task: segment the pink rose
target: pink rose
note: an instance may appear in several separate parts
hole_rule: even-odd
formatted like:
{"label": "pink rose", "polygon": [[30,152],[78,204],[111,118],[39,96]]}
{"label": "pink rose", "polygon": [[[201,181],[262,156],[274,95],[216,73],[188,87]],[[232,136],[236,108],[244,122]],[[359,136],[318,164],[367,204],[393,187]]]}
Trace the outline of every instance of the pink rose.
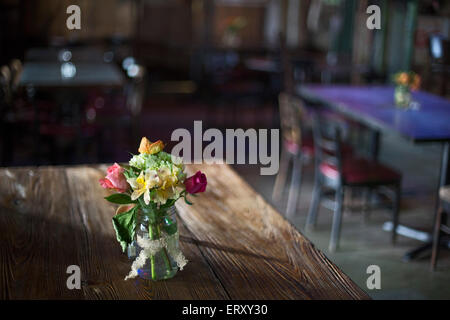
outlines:
{"label": "pink rose", "polygon": [[107,174],[105,178],[99,180],[100,184],[103,188],[111,189],[115,189],[117,191],[122,193],[128,190],[128,184],[125,177],[123,173],[124,171],[125,170],[116,163],[113,164],[115,165],[110,166],[107,170]]}
{"label": "pink rose", "polygon": [[184,183],[186,188],[186,191],[191,194],[193,194],[203,192],[206,190],[207,183],[207,179],[205,174],[201,173],[201,171],[197,171],[195,175],[190,177],[186,179]]}

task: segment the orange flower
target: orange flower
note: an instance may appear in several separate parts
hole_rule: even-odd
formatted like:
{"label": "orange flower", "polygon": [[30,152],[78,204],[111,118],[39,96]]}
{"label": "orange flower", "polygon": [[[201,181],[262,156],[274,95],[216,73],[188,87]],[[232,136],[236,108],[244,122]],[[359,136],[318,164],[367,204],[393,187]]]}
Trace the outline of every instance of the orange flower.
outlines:
{"label": "orange flower", "polygon": [[140,145],[138,151],[140,152],[138,153],[155,154],[163,150],[164,146],[164,143],[160,140],[157,141],[152,143],[146,137],[142,137]]}
{"label": "orange flower", "polygon": [[403,85],[407,85],[409,81],[409,78],[407,73],[406,72],[402,72],[398,75],[397,80],[398,84]]}

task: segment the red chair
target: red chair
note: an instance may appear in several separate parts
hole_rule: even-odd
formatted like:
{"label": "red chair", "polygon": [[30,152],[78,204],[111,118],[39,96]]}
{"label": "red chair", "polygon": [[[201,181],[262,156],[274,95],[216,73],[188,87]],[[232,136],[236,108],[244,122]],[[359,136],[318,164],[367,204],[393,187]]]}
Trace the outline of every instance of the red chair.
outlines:
{"label": "red chair", "polygon": [[393,203],[393,227],[392,241],[395,242],[396,238],[396,232],[398,221],[401,181],[401,175],[397,172],[375,161],[359,158],[347,153],[343,154],[339,127],[335,124],[324,119],[314,114],[313,126],[315,150],[315,181],[311,206],[308,215],[305,228],[309,229],[315,226],[317,218],[318,209],[322,199],[324,189],[329,189],[335,192],[335,202],[329,250],[334,252],[338,246],[340,235],[342,220],[344,192],[346,189],[355,187],[364,188],[371,191],[376,188],[382,186],[390,187],[394,190],[392,199]]}
{"label": "red chair", "polygon": [[[286,211],[287,216],[290,217],[295,213],[299,197],[302,177],[302,170],[303,164],[310,162],[314,156],[314,144],[312,135],[305,130],[305,124],[309,117],[310,112],[305,106],[302,100],[299,98],[287,93],[281,93],[279,96],[279,103],[280,119],[282,135],[282,141],[280,166],[273,189],[272,200],[278,202],[285,187],[288,169],[292,162],[292,171]],[[320,112],[339,121],[341,125],[346,125],[343,119],[339,119],[336,114],[322,110]],[[352,150],[351,146],[344,144],[343,149],[344,154],[351,154]]]}

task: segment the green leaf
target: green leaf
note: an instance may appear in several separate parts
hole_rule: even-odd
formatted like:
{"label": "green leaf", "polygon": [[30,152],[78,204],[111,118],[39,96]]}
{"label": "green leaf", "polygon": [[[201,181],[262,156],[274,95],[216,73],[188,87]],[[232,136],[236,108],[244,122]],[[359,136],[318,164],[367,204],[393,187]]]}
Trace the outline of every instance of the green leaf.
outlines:
{"label": "green leaf", "polygon": [[127,169],[125,169],[123,173],[127,180],[128,179],[134,178],[131,174],[129,170]]}
{"label": "green leaf", "polygon": [[113,226],[115,230],[117,240],[121,245],[123,251],[124,253],[127,247],[133,240],[135,235],[136,221],[136,217],[137,205],[130,210],[116,215],[112,219]]}
{"label": "green leaf", "polygon": [[169,208],[174,205],[174,203],[177,201],[174,199],[168,199],[165,204],[160,206],[161,209]]}
{"label": "green leaf", "polygon": [[131,199],[130,195],[122,193],[116,193],[104,198],[108,201],[117,204],[129,204],[136,203],[136,201],[131,200]]}
{"label": "green leaf", "polygon": [[135,171],[132,167],[128,166],[126,167],[124,167],[124,174],[127,179],[135,178],[138,177],[139,173]]}

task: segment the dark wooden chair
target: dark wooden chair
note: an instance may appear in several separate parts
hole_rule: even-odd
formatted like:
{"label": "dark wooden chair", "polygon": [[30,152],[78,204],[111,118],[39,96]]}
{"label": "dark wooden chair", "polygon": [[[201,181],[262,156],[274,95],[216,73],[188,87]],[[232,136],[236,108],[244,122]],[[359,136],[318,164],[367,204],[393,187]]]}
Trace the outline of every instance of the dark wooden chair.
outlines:
{"label": "dark wooden chair", "polygon": [[393,170],[375,161],[359,158],[348,152],[344,152],[341,140],[341,135],[339,125],[334,123],[315,114],[313,116],[313,127],[315,151],[315,181],[312,200],[306,223],[306,228],[310,229],[315,226],[318,212],[325,188],[335,192],[335,201],[331,235],[329,246],[329,251],[335,251],[338,246],[342,222],[344,195],[344,191],[348,188],[354,187],[372,189],[382,186],[392,187],[393,191],[393,221],[394,225],[392,237],[392,241],[395,242],[398,222],[401,180],[401,175]]}
{"label": "dark wooden chair", "polygon": [[3,102],[6,104],[10,104],[12,99],[11,94],[11,72],[8,66],[4,66],[0,67],[0,89],[2,92]]}
{"label": "dark wooden chair", "polygon": [[11,81],[11,75],[10,70],[8,66],[2,66],[0,69],[0,135],[1,149],[0,166],[5,166],[9,159],[10,155],[9,149],[10,143],[9,139],[7,138],[10,128],[7,121],[8,113],[10,109],[12,100],[11,89],[10,85]]}
{"label": "dark wooden chair", "polygon": [[18,91],[20,79],[23,68],[22,62],[18,59],[13,59],[10,63],[9,68],[10,66],[11,74],[11,78],[10,82],[11,90],[14,92]]}
{"label": "dark wooden chair", "polygon": [[437,214],[435,218],[434,224],[433,241],[432,246],[431,269],[435,270],[437,264],[437,260],[438,256],[442,233],[450,234],[450,228],[447,224],[447,218],[450,211],[450,186],[445,186],[440,189],[440,207]]}
{"label": "dark wooden chair", "polygon": [[279,171],[277,175],[273,190],[272,199],[276,202],[280,200],[282,192],[284,191],[288,170],[292,162],[292,172],[286,211],[287,216],[292,216],[295,212],[297,205],[299,196],[302,177],[302,167],[304,162],[312,159],[314,152],[312,138],[307,138],[304,134],[303,120],[306,114],[306,110],[301,99],[286,93],[279,94],[279,107],[282,136],[282,141],[280,165]]}

